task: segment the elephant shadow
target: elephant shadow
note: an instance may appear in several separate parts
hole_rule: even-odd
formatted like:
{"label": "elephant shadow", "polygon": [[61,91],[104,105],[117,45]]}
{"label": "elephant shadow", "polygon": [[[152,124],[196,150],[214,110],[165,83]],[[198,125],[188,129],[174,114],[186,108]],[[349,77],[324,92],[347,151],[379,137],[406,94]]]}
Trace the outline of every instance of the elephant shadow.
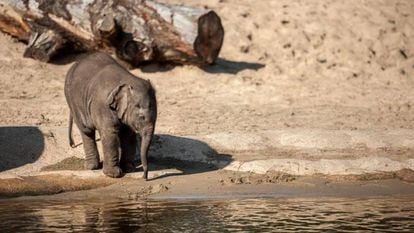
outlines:
{"label": "elephant shadow", "polygon": [[[230,155],[225,154],[221,154],[204,142],[196,139],[162,134],[154,135],[154,137],[150,149],[148,158],[150,171],[158,171],[166,169],[175,169],[181,172],[169,173],[152,178],[151,180],[158,179],[169,176],[186,175],[217,170],[222,168],[231,163],[233,159]],[[140,158],[138,154],[136,158]]]}
{"label": "elephant shadow", "polygon": [[210,66],[206,66],[202,68],[205,72],[213,74],[231,74],[235,75],[242,71],[247,70],[252,70],[257,71],[265,67],[267,65],[260,63],[255,63],[240,61],[233,61],[222,58],[218,58],[215,63],[215,64]]}
{"label": "elephant shadow", "polygon": [[[214,74],[231,74],[235,75],[245,70],[252,70],[257,71],[265,67],[267,65],[260,63],[249,62],[239,61],[233,61],[222,58],[218,58],[215,63],[212,65],[200,66],[200,69],[207,73]],[[177,66],[181,66],[180,64],[164,63],[148,63],[150,64],[145,64],[139,67],[143,73],[150,73],[167,72],[173,70]]]}
{"label": "elephant shadow", "polygon": [[40,130],[36,127],[0,127],[0,172],[8,170],[32,163],[38,160],[42,153],[45,147],[44,136]]}
{"label": "elephant shadow", "polygon": [[[235,75],[245,70],[252,70],[257,71],[265,67],[266,65],[262,63],[239,61],[234,61],[219,57],[213,65],[209,65],[201,66],[200,67],[204,72],[212,74],[231,74]],[[139,66],[134,66],[126,62],[116,58],[117,62],[118,62],[123,66],[128,69],[140,69],[144,73],[149,73],[168,72],[172,70],[178,66],[182,66],[182,64],[175,63],[171,62],[151,61],[152,62],[144,61]],[[92,52],[81,53],[83,52],[76,52],[72,47],[66,48],[60,53],[51,60],[51,63],[57,65],[66,65],[72,63],[81,59],[82,59]]]}

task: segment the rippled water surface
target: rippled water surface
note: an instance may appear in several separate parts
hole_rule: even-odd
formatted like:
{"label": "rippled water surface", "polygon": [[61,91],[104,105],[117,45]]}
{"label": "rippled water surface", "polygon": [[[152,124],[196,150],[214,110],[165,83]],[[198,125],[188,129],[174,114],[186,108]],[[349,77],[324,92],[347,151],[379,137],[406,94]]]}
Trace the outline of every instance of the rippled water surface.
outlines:
{"label": "rippled water surface", "polygon": [[414,232],[414,197],[408,198],[393,198],[366,199],[243,199],[229,200],[183,201],[120,201],[108,202],[98,201],[94,202],[54,201],[12,201],[4,200],[0,201],[0,232],[7,232],[290,232],[316,232],[329,230],[329,232],[359,232],[363,231],[382,232]]}

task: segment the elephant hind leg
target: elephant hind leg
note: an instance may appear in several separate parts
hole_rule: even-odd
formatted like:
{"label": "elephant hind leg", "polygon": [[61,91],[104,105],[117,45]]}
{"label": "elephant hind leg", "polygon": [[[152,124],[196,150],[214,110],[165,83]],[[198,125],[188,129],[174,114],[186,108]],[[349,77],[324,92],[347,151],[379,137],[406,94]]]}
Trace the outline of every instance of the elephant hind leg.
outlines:
{"label": "elephant hind leg", "polygon": [[121,130],[120,134],[121,146],[121,154],[120,165],[122,170],[126,173],[135,171],[136,166],[134,162],[136,153],[137,141],[136,137],[137,135],[133,131],[126,127]]}
{"label": "elephant hind leg", "polygon": [[85,169],[90,170],[95,170],[100,168],[101,167],[99,161],[99,154],[97,148],[97,146],[95,140],[95,131],[91,131],[93,132],[87,133],[81,132],[82,139],[84,147],[85,155]]}

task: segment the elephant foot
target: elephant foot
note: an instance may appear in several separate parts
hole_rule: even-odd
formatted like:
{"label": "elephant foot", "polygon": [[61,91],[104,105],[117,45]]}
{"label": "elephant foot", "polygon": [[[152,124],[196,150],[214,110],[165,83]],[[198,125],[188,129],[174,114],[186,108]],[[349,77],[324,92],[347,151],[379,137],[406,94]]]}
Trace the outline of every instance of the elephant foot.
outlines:
{"label": "elephant foot", "polygon": [[136,168],[133,162],[124,162],[126,163],[122,163],[121,166],[123,172],[126,173],[134,172],[136,169]]}
{"label": "elephant foot", "polygon": [[107,176],[114,178],[118,178],[122,176],[122,171],[119,166],[111,166],[113,167],[104,166],[103,171],[103,173]]}
{"label": "elephant foot", "polygon": [[144,170],[143,177],[144,180],[145,178],[145,181],[148,181],[148,170]]}
{"label": "elephant foot", "polygon": [[85,161],[85,162],[84,166],[86,170],[95,170],[100,169],[100,163],[97,161]]}

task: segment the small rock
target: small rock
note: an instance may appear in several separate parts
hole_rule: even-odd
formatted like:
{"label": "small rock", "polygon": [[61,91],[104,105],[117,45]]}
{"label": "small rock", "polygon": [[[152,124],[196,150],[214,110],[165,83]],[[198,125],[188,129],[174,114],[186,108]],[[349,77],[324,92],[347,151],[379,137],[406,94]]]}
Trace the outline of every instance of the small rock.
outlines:
{"label": "small rock", "polygon": [[[259,59],[259,60],[263,60],[268,58],[269,56],[269,54],[265,52],[264,53]],[[414,67],[413,66],[413,68],[414,68]]]}
{"label": "small rock", "polygon": [[336,67],[337,64],[335,63],[332,64],[327,67],[327,69],[332,69],[330,68]]}
{"label": "small rock", "polygon": [[168,186],[167,186],[163,184],[157,184],[159,185],[152,186],[151,189],[151,193],[158,193],[166,191],[169,189]]}
{"label": "small rock", "polygon": [[242,184],[243,183],[241,177],[237,177],[239,178],[235,178],[234,181],[235,184]]}
{"label": "small rock", "polygon": [[289,174],[284,173],[280,173],[276,172],[278,173],[270,173],[266,174],[265,182],[270,183],[290,182],[295,180],[296,178],[296,177]]}
{"label": "small rock", "polygon": [[406,59],[408,59],[408,57],[404,50],[402,49],[399,50],[401,55]]}
{"label": "small rock", "polygon": [[241,177],[240,179],[241,183],[246,184],[250,184],[251,182],[250,181],[250,177],[248,176],[244,176],[246,177]]}
{"label": "small rock", "polygon": [[240,51],[243,53],[248,53],[250,49],[250,46],[246,45],[247,46],[242,46],[240,47]]}
{"label": "small rock", "polygon": [[236,184],[243,184],[243,178],[241,177],[234,177],[230,179],[230,182]]}
{"label": "small rock", "polygon": [[240,15],[244,18],[248,18],[246,17],[250,16],[250,13],[246,12],[244,13],[243,13]]}
{"label": "small rock", "polygon": [[373,56],[376,56],[376,51],[374,49],[370,48],[369,49]]}
{"label": "small rock", "polygon": [[396,175],[400,180],[408,182],[414,182],[414,171],[410,169],[408,169],[406,168],[396,172]]}

